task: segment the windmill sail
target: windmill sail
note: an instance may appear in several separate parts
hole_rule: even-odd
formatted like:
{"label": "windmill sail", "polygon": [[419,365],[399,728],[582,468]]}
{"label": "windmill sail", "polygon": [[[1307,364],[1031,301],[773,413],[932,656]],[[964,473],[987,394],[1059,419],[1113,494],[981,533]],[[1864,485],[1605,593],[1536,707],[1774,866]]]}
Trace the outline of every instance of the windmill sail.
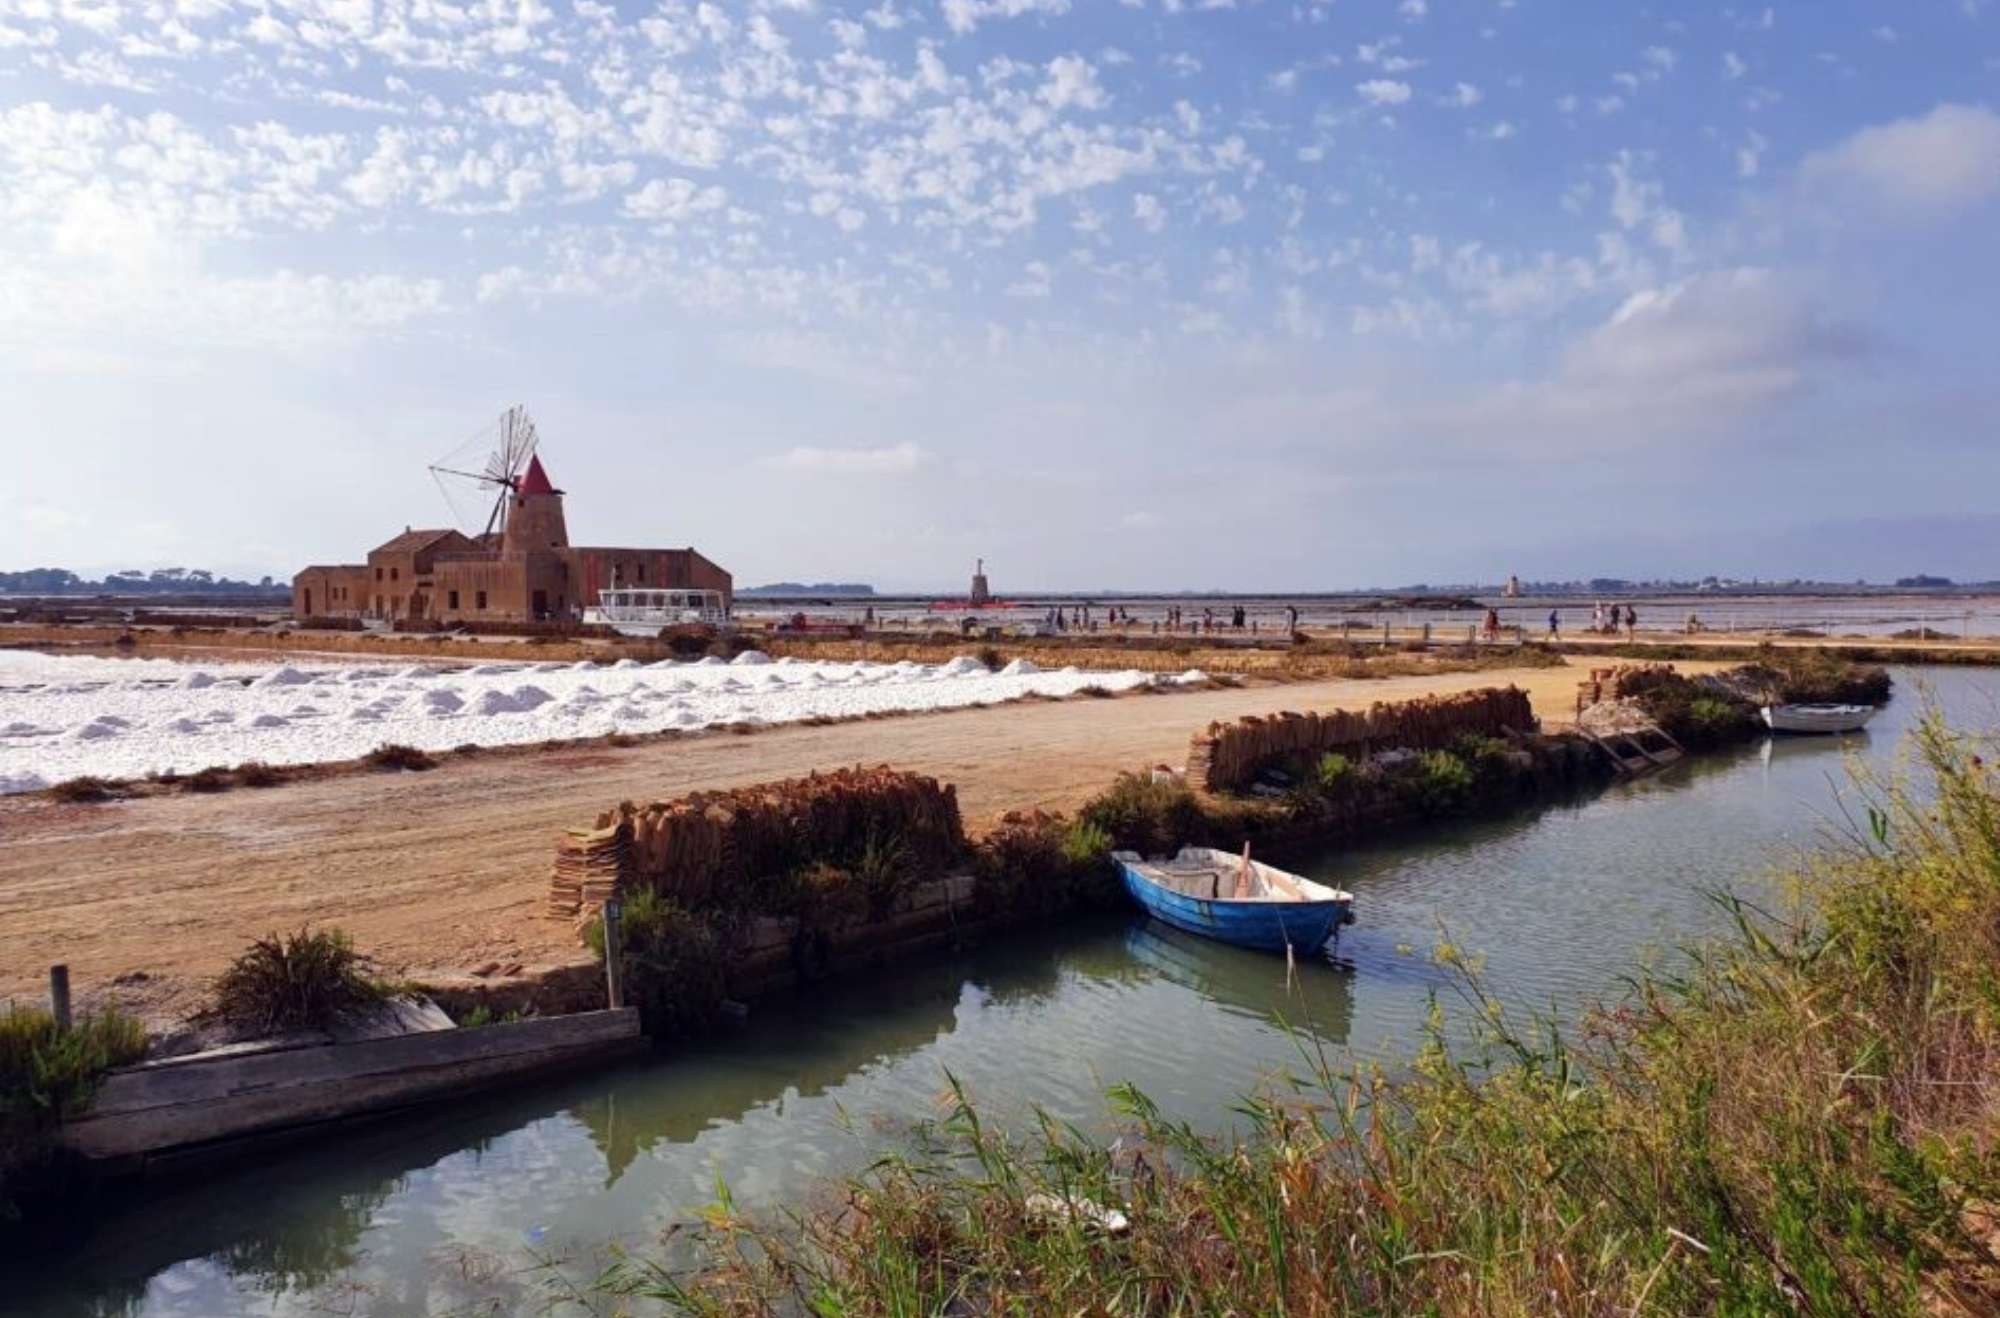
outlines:
{"label": "windmill sail", "polygon": [[[504,532],[509,504],[538,445],[536,425],[524,406],[516,404],[480,432],[432,464],[429,469],[460,525],[469,532],[485,538]],[[472,532],[473,521],[461,505],[475,497],[487,507],[482,530]],[[483,449],[488,453],[483,465],[477,470],[470,469],[471,456]]]}

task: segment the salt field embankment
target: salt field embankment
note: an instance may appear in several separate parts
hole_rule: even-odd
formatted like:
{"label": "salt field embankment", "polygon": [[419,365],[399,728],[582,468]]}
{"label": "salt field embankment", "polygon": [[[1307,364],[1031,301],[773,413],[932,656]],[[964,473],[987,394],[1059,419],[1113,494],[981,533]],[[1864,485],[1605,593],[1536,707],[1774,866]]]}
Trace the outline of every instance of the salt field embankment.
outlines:
{"label": "salt field embankment", "polygon": [[1038,696],[1065,697],[1091,687],[1125,692],[1159,680],[1143,671],[1044,670],[1019,660],[995,672],[969,656],[938,664],[773,660],[752,650],[731,661],[497,662],[463,665],[194,664],[162,659],[123,660],[0,651],[0,794],[34,791],[74,777],[129,778],[250,762],[290,765],[354,759],[388,743],[441,751],[465,745],[501,746],[745,724],[771,724],[956,708]]}

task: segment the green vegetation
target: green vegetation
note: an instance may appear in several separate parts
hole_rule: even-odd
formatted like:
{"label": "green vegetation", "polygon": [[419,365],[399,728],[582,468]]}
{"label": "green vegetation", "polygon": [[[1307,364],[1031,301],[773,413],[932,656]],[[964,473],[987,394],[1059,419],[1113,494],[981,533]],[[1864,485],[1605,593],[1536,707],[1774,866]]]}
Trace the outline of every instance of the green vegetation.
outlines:
{"label": "green vegetation", "polygon": [[145,1031],[138,1021],[115,1010],[83,1013],[68,1032],[58,1033],[53,1015],[42,1008],[9,1004],[0,1008],[0,1229],[19,1222],[25,1202],[45,1196],[60,1173],[51,1136],[57,1124],[86,1110],[105,1071],[140,1060],[147,1047]]}
{"label": "green vegetation", "polygon": [[[2000,1311],[2000,876],[2000,775],[1932,717],[1917,737],[1925,790],[1876,788],[1865,826],[1793,875],[1805,914],[1782,920],[1723,897],[1735,934],[1635,983],[1627,1000],[1574,1032],[1514,1020],[1448,952],[1486,1045],[1469,1051],[1449,1044],[1442,1016],[1407,1074],[1317,1072],[1293,1089],[1244,1101],[1251,1137],[1220,1142],[1165,1119],[1141,1093],[1113,1091],[1134,1129],[1109,1147],[1047,1120],[1029,1143],[995,1135],[960,1093],[935,1138],[910,1157],[886,1161],[781,1233],[742,1221],[725,1202],[710,1216],[704,1267],[683,1275],[624,1260],[600,1279],[600,1289],[709,1314],[915,1315],[944,1313],[1541,1315],[1985,1314]],[[1116,1207],[1130,1228],[1099,1230],[1087,1205]]]}
{"label": "green vegetation", "polygon": [[[719,1017],[726,992],[724,949],[712,923],[651,890],[641,890],[623,902],[620,922],[622,961],[627,1001],[640,1010],[648,1034],[662,1041],[679,1041],[699,1035],[711,1027]],[[601,961],[605,954],[605,932],[601,917],[585,927],[585,940]]]}
{"label": "green vegetation", "polygon": [[1422,753],[1416,761],[1414,771],[1401,778],[1400,785],[1425,816],[1446,816],[1461,813],[1469,807],[1473,798],[1475,786],[1474,774],[1465,761],[1452,751],[1436,750]]}
{"label": "green vegetation", "polygon": [[1329,797],[1338,798],[1355,789],[1359,776],[1356,765],[1349,757],[1338,752],[1327,752],[1315,763],[1314,780],[1319,790]]}
{"label": "green vegetation", "polygon": [[271,934],[254,942],[225,969],[213,986],[214,1015],[248,1034],[259,1036],[294,1031],[323,1029],[381,1004],[394,995],[393,988],[373,975],[371,962],[354,949],[348,934],[336,929],[313,931],[303,928],[290,935]]}

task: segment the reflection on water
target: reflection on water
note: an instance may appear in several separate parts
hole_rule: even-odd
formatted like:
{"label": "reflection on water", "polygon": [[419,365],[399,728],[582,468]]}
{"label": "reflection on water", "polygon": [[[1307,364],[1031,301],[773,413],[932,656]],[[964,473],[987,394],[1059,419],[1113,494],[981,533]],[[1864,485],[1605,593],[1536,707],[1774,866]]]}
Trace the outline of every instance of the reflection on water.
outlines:
{"label": "reflection on water", "polygon": [[[1848,741],[1795,740],[1675,767],[1653,778],[1501,823],[1469,823],[1394,843],[1288,858],[1300,869],[1355,892],[1360,922],[1343,932],[1336,963],[1302,962],[1288,984],[1284,959],[1217,945],[1124,916],[1070,923],[760,1010],[742,1030],[694,1054],[615,1069],[327,1138],[316,1145],[112,1204],[92,1238],[35,1276],[0,1282],[9,1314],[422,1313],[478,1306],[480,1312],[534,1311],[553,1274],[522,1266],[547,1255],[586,1275],[610,1242],[648,1246],[712,1198],[718,1175],[751,1210],[795,1203],[826,1177],[857,1169],[939,1114],[949,1071],[993,1120],[1021,1123],[1036,1105],[1088,1129],[1110,1130],[1104,1087],[1131,1079],[1173,1116],[1216,1128],[1246,1087],[1307,1065],[1302,1049],[1392,1058],[1406,1051],[1440,981],[1426,954],[1443,937],[1479,956],[1488,986],[1515,1003],[1566,1011],[1616,991],[1636,955],[1658,955],[1716,925],[1707,890],[1756,884],[1758,874],[1839,825],[1845,752],[1885,765],[1919,705],[1903,673],[1900,698],[1865,735]],[[1990,727],[2000,679],[1947,669],[1931,675],[1947,713]]]}

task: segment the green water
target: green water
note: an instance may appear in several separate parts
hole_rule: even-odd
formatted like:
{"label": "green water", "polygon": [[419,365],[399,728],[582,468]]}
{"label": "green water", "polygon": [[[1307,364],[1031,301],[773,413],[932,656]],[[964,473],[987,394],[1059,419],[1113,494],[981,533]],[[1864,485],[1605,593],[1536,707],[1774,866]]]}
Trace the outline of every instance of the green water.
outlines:
{"label": "green water", "polygon": [[1504,822],[1457,826],[1386,845],[1288,859],[1298,868],[1356,892],[1359,923],[1344,933],[1334,962],[1305,965],[1289,991],[1282,959],[1215,946],[1122,916],[1062,925],[989,944],[974,953],[761,1007],[743,1029],[703,1051],[522,1091],[342,1135],[110,1205],[92,1235],[76,1249],[0,1284],[0,1310],[10,1314],[385,1314],[538,1312],[558,1278],[588,1275],[613,1242],[645,1249],[711,1199],[719,1175],[751,1210],[790,1206],[906,1139],[912,1123],[938,1116],[949,1070],[993,1120],[1020,1121],[1035,1104],[1093,1130],[1114,1129],[1102,1093],[1112,1081],[1136,1081],[1172,1115],[1219,1127],[1237,1095],[1286,1069],[1302,1070],[1301,1046],[1393,1061],[1414,1039],[1440,980],[1428,953],[1443,938],[1479,956],[1488,986],[1512,1002],[1566,1012],[1618,992],[1620,974],[1718,922],[1705,892],[1724,885],[1764,895],[1759,876],[1840,826],[1847,753],[1886,768],[1928,682],[1948,714],[1964,728],[2000,728],[2000,673],[1950,669],[1898,672],[1898,697],[1865,738],[1782,742],[1677,767],[1648,780]]}

